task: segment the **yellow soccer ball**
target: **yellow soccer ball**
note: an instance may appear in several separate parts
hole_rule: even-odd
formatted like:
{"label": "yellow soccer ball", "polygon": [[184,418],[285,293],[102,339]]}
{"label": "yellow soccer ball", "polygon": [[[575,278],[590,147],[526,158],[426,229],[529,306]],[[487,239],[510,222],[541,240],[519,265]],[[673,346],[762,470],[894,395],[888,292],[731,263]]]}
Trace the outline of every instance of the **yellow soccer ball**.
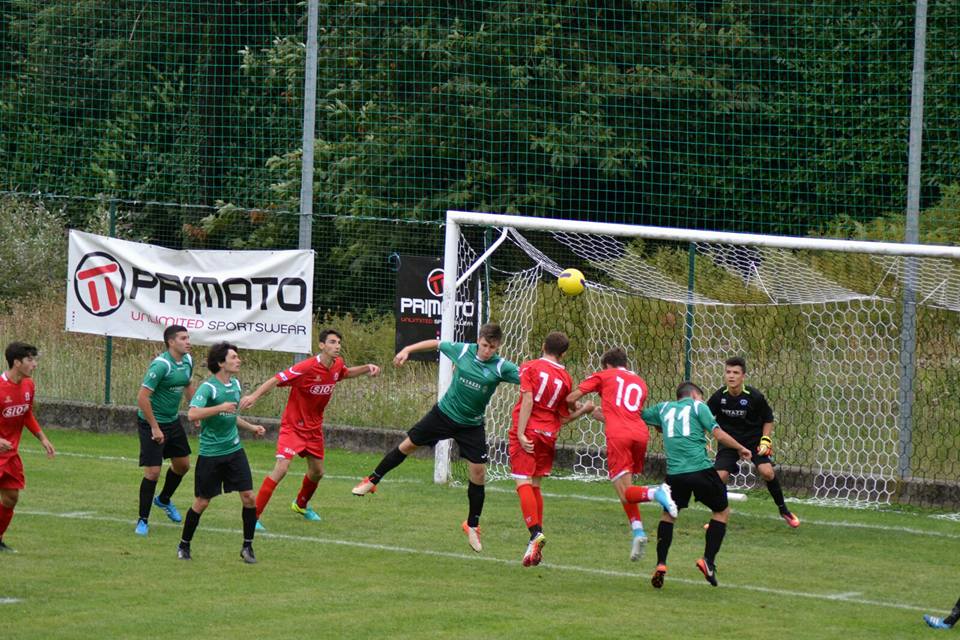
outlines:
{"label": "yellow soccer ball", "polygon": [[570,296],[576,296],[583,292],[585,287],[585,279],[581,271],[572,267],[563,271],[558,278],[558,286],[563,293]]}

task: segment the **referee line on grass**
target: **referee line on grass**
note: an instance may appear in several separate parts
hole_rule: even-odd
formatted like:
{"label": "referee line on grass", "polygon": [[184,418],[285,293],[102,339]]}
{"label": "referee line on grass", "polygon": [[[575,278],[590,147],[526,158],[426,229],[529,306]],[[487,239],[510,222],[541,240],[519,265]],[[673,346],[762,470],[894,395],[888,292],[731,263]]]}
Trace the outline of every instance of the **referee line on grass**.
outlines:
{"label": "referee line on grass", "polygon": [[[829,527],[881,531],[956,540],[960,540],[960,534],[926,530],[913,527],[884,525],[846,521],[820,520],[804,518],[801,524]],[[561,494],[543,491],[543,496],[552,499],[562,499],[619,504],[619,500],[612,497],[593,496],[577,494]],[[109,461],[130,462],[137,463],[140,458],[121,456],[110,456],[58,451],[58,456]],[[780,521],[780,516],[757,514],[735,511],[737,518],[743,517],[763,520]],[[390,478],[387,484],[434,484],[418,479]],[[492,493],[515,494],[515,490],[488,485],[485,490]],[[324,478],[332,480],[360,481],[360,476],[328,475]],[[21,453],[46,454],[38,449],[22,448]],[[252,472],[258,475],[265,475],[271,471],[252,467]],[[691,509],[706,513],[706,509],[694,504]],[[936,519],[943,519],[934,515],[925,517]]]}
{"label": "referee line on grass", "polygon": [[[520,562],[516,559],[509,560],[482,555],[448,552],[321,537],[268,532],[258,533],[256,537],[345,547],[409,555],[414,555],[495,564],[516,567]],[[860,597],[859,593],[852,592],[836,593],[818,593],[721,582],[723,588],[741,590],[780,596],[788,596],[819,600],[857,604],[874,607],[893,608],[909,611],[926,612],[931,609],[903,603],[876,600]],[[541,569],[598,576],[624,578],[646,582],[648,576],[638,573],[572,565],[543,563]],[[18,515],[115,523],[130,525],[130,519],[109,516],[79,515],[43,511],[17,510]],[[239,529],[203,526],[203,531],[240,536],[243,532]],[[670,576],[667,583],[703,585],[704,581]],[[159,523],[152,525],[180,529],[178,525],[167,523]],[[171,545],[171,561],[175,561]]]}

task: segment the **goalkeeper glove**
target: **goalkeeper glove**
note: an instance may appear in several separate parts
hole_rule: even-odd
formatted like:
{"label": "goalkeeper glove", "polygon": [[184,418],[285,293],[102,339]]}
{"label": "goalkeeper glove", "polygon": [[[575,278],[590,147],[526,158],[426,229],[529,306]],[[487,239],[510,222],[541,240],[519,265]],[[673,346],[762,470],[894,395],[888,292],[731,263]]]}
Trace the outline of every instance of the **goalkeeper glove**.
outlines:
{"label": "goalkeeper glove", "polygon": [[769,436],[762,436],[760,440],[760,444],[757,450],[758,455],[763,456],[767,456],[771,455],[773,451],[772,440]]}

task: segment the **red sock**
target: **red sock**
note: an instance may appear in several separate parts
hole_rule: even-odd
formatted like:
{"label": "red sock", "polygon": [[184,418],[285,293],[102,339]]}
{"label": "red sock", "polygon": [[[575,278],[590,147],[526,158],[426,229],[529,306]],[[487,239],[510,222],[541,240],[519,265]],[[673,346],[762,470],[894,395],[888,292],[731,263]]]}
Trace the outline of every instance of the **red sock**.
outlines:
{"label": "red sock", "polygon": [[266,476],[258,492],[256,499],[256,513],[258,520],[271,498],[274,491],[277,486],[277,482],[273,480],[270,476]]}
{"label": "red sock", "polygon": [[300,491],[297,496],[296,503],[301,509],[305,508],[312,497],[318,485],[318,482],[312,481],[306,474],[303,478]]}
{"label": "red sock", "polygon": [[528,527],[541,524],[538,517],[537,508],[537,502],[533,486],[529,484],[523,484],[517,486],[516,490],[520,500],[520,505],[525,525]]}
{"label": "red sock", "polygon": [[632,524],[635,521],[640,522],[641,520],[639,509],[636,503],[631,503],[621,503],[623,508],[629,519]]}
{"label": "red sock", "polygon": [[1,540],[13,517],[14,509],[0,505],[0,538]]}
{"label": "red sock", "polygon": [[538,522],[542,527],[543,521],[543,498],[540,487],[531,485],[533,489],[534,494],[536,498],[537,506],[537,514]]}
{"label": "red sock", "polygon": [[626,500],[631,503],[649,502],[651,499],[650,493],[647,487],[643,486],[629,486],[625,493]]}

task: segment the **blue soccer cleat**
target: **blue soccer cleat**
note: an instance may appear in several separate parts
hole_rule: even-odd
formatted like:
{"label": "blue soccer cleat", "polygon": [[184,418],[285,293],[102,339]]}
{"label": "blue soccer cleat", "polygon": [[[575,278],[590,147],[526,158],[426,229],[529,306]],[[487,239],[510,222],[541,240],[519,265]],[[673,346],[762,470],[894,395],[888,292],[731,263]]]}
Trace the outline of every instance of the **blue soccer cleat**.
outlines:
{"label": "blue soccer cleat", "polygon": [[257,519],[255,527],[255,531],[259,532],[263,532],[267,530],[266,529],[261,523],[259,519]]}
{"label": "blue soccer cleat", "polygon": [[304,508],[299,507],[295,500],[291,504],[291,510],[303,516],[305,520],[317,522],[321,520],[320,515],[315,512],[309,505]]}
{"label": "blue soccer cleat", "polygon": [[923,615],[924,620],[929,627],[937,629],[951,629],[953,625],[946,623],[942,618],[930,615]]}
{"label": "blue soccer cleat", "polygon": [[631,561],[638,561],[643,557],[649,540],[643,529],[634,529],[630,555],[629,557]]}
{"label": "blue soccer cleat", "polygon": [[172,500],[166,504],[160,501],[159,496],[158,496],[153,499],[153,504],[165,512],[170,520],[175,523],[182,523],[182,518],[179,512],[173,504]]}
{"label": "blue soccer cleat", "polygon": [[147,536],[149,532],[149,526],[146,520],[138,519],[135,530],[135,534],[141,536]]}
{"label": "blue soccer cleat", "polygon": [[654,500],[659,503],[662,507],[672,518],[676,518],[678,515],[678,509],[676,504],[672,498],[672,493],[670,487],[666,482],[657,487],[653,496]]}

